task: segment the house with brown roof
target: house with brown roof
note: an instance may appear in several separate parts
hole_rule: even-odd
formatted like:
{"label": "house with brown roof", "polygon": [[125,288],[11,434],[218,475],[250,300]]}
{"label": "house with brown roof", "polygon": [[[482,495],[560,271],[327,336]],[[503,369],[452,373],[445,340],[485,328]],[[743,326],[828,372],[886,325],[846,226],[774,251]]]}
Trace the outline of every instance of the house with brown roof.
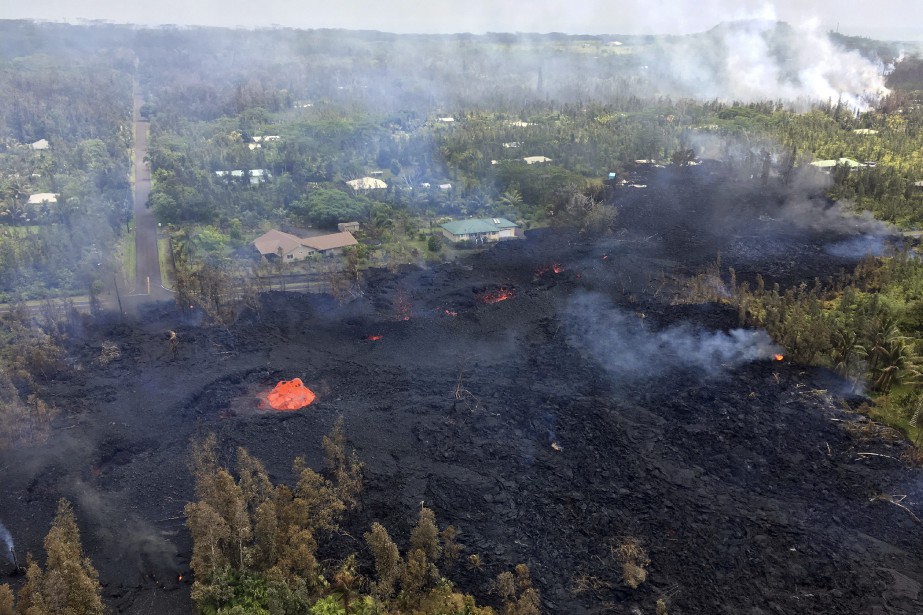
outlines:
{"label": "house with brown roof", "polygon": [[280,259],[284,262],[291,262],[303,260],[315,254],[328,255],[342,254],[344,248],[358,243],[354,236],[348,231],[302,238],[292,234],[273,229],[254,240],[253,244],[263,257],[269,260]]}
{"label": "house with brown roof", "polygon": [[321,254],[330,255],[341,254],[345,248],[359,243],[350,232],[346,231],[341,232],[305,238],[301,240],[305,245],[315,250]]}

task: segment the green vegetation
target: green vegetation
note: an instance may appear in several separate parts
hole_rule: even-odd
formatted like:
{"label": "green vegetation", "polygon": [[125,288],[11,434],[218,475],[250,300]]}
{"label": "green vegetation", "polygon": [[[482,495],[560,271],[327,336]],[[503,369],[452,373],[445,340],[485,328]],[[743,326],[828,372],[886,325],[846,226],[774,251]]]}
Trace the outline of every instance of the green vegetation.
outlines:
{"label": "green vegetation", "polygon": [[[44,385],[66,367],[62,347],[82,318],[65,304],[36,306],[35,300],[87,293],[93,310],[118,270],[134,276],[134,247],[129,222],[133,95],[135,84],[146,99],[141,114],[151,121],[148,158],[153,182],[149,205],[169,235],[159,242],[161,265],[183,310],[195,305],[217,323],[230,323],[242,309],[260,310],[259,291],[267,284],[285,288],[292,273],[315,274],[310,284],[345,300],[357,287],[364,268],[452,258],[464,248],[444,243],[437,222],[467,216],[511,218],[523,227],[558,226],[587,236],[606,235],[618,226],[609,175],[623,176],[639,159],[683,169],[699,157],[723,160],[733,179],[797,186],[809,174],[829,183],[827,195],[906,229],[923,228],[923,63],[913,56],[902,59],[888,79],[893,91],[876,108],[858,113],[837,101],[818,101],[805,110],[776,100],[750,103],[668,97],[641,65],[636,50],[655,42],[630,36],[616,49],[599,37],[507,35],[399,36],[382,33],[133,29],[99,24],[88,37],[68,25],[0,23],[0,302],[12,303],[12,314],[0,319],[0,447],[28,445],[44,440],[57,410],[42,400]],[[361,502],[361,467],[339,426],[323,443],[328,467],[322,475],[296,459],[294,487],[272,483],[261,463],[241,448],[234,471],[218,464],[214,439],[193,447],[197,499],[185,508],[193,539],[194,601],[200,613],[492,613],[455,589],[444,574],[464,560],[476,575],[484,564],[476,553],[463,558],[454,527],[440,528],[432,511],[422,508],[412,533],[398,545],[381,523],[368,527],[361,550],[332,561],[318,556]],[[876,399],[868,411],[923,445],[923,265],[913,251],[866,260],[848,275],[789,288],[741,283],[719,266],[703,275],[725,279],[731,293],[715,296],[703,280],[689,281],[694,300],[733,301],[743,324],[765,327],[795,362],[827,366]],[[95,572],[82,556],[71,509],[62,504],[54,535],[49,534],[46,572],[32,562],[18,612],[50,610],[65,594],[81,601],[71,612],[99,612]],[[266,263],[255,254],[250,241],[270,228],[325,229],[359,221],[359,244],[338,258],[312,258],[302,263]],[[495,581],[504,614],[537,614],[538,598],[524,565]],[[628,539],[612,552],[630,589],[646,582],[649,559],[637,541]],[[864,39],[833,37],[840,44],[887,62],[894,59],[892,47]],[[813,159],[859,160],[858,168],[836,165],[827,176],[809,166]],[[0,615],[14,610],[12,591],[0,585]],[[350,179],[378,178],[387,188],[351,188]],[[38,205],[27,202],[37,192],[57,195]],[[81,591],[51,594],[70,583]],[[101,357],[115,356],[119,348],[107,346]]]}
{"label": "green vegetation", "polygon": [[125,234],[120,241],[119,246],[121,253],[121,263],[122,279],[126,288],[133,288],[135,284],[136,266],[136,250],[135,231],[134,230]]}
{"label": "green vegetation", "polygon": [[[117,239],[124,229],[129,199],[128,162],[131,80],[111,56],[89,54],[78,59],[36,53],[0,63],[0,302],[86,293],[94,281],[109,281],[118,264],[113,254]],[[38,193],[50,193],[57,196],[39,204],[29,204],[29,196]],[[42,139],[47,143],[46,149],[32,147]],[[29,228],[29,242],[18,241]]]}
{"label": "green vegetation", "polygon": [[[723,277],[718,263],[691,282],[687,290],[689,299],[733,303],[737,309],[741,324],[764,327],[776,342],[783,346],[788,357],[799,363],[825,366],[835,371],[852,384],[853,392],[870,392],[876,403],[866,409],[871,416],[901,430],[917,445],[923,445],[923,391],[920,387],[923,370],[923,264],[914,252],[902,251],[886,257],[867,257],[850,273],[831,279],[784,289],[776,285],[768,289],[759,275],[754,286],[746,282],[737,285],[735,271],[729,270]],[[731,293],[718,292],[727,284]]]}
{"label": "green vegetation", "polygon": [[[295,459],[296,486],[272,485],[263,464],[240,447],[237,451],[236,476],[218,463],[214,435],[193,446],[192,463],[198,500],[186,506],[187,523],[193,538],[192,568],[195,573],[192,595],[198,613],[265,613],[360,614],[411,613],[419,615],[493,615],[491,607],[478,607],[471,596],[460,594],[436,566],[451,569],[458,564],[462,548],[455,540],[458,532],[451,526],[439,530],[433,511],[423,507],[409,538],[409,547],[403,554],[382,525],[376,522],[363,537],[368,551],[346,555],[337,562],[318,559],[318,549],[340,531],[342,519],[361,504],[362,466],[355,453],[347,450],[342,418],[323,442],[326,472],[322,475],[307,467],[302,459]],[[506,615],[538,615],[538,594],[532,586],[527,566],[517,566],[515,576],[503,572],[497,582]]]}
{"label": "green vegetation", "polygon": [[17,614],[28,615],[43,613],[79,613],[89,615],[101,615],[107,612],[102,602],[98,575],[90,560],[84,556],[76,520],[71,504],[62,498],[58,504],[57,513],[44,542],[47,559],[44,571],[30,555],[27,562],[26,583],[19,592],[18,604],[14,604],[14,594],[7,584],[0,586],[0,614],[7,615]]}

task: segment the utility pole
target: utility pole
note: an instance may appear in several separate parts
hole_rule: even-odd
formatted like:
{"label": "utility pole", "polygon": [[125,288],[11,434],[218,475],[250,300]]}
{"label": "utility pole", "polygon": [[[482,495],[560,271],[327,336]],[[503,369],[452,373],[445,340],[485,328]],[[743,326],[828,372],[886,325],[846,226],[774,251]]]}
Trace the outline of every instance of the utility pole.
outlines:
{"label": "utility pole", "polygon": [[120,317],[123,313],[122,303],[121,301],[117,283],[116,275],[113,273],[113,281],[116,294],[119,307]]}

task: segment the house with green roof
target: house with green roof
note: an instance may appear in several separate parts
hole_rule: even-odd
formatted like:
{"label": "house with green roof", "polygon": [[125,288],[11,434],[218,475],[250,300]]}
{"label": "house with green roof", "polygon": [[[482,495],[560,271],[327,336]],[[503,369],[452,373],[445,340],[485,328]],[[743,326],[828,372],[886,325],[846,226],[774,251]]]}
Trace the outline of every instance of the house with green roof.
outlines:
{"label": "house with green roof", "polygon": [[521,236],[518,225],[504,218],[478,218],[452,221],[442,224],[443,235],[451,242],[470,241],[479,243],[488,242],[493,242],[508,239],[513,239]]}

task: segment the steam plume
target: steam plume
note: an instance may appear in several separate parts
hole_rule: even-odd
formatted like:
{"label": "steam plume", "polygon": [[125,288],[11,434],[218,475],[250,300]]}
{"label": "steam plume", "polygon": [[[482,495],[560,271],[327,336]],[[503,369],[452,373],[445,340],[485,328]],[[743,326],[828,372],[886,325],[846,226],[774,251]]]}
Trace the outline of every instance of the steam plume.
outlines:
{"label": "steam plume", "polygon": [[888,91],[884,84],[884,66],[872,61],[855,51],[848,51],[838,46],[815,23],[793,26],[777,22],[772,17],[722,24],[703,34],[672,40],[661,45],[651,67],[655,78],[670,83],[683,94],[706,99],[749,102],[764,100],[780,100],[800,102],[804,105],[819,101],[841,101],[854,109],[863,110]]}
{"label": "steam plume", "polygon": [[764,330],[736,329],[727,332],[698,330],[688,325],[681,325],[654,332],[637,315],[620,310],[601,295],[586,293],[573,298],[567,308],[570,341],[576,346],[584,349],[611,374],[621,380],[630,380],[653,376],[670,370],[691,369],[715,375],[725,368],[756,360],[769,358],[780,351]]}
{"label": "steam plume", "polygon": [[7,561],[11,561],[11,553],[14,547],[14,543],[11,534],[4,525],[0,521],[0,540],[3,544],[3,556]]}

